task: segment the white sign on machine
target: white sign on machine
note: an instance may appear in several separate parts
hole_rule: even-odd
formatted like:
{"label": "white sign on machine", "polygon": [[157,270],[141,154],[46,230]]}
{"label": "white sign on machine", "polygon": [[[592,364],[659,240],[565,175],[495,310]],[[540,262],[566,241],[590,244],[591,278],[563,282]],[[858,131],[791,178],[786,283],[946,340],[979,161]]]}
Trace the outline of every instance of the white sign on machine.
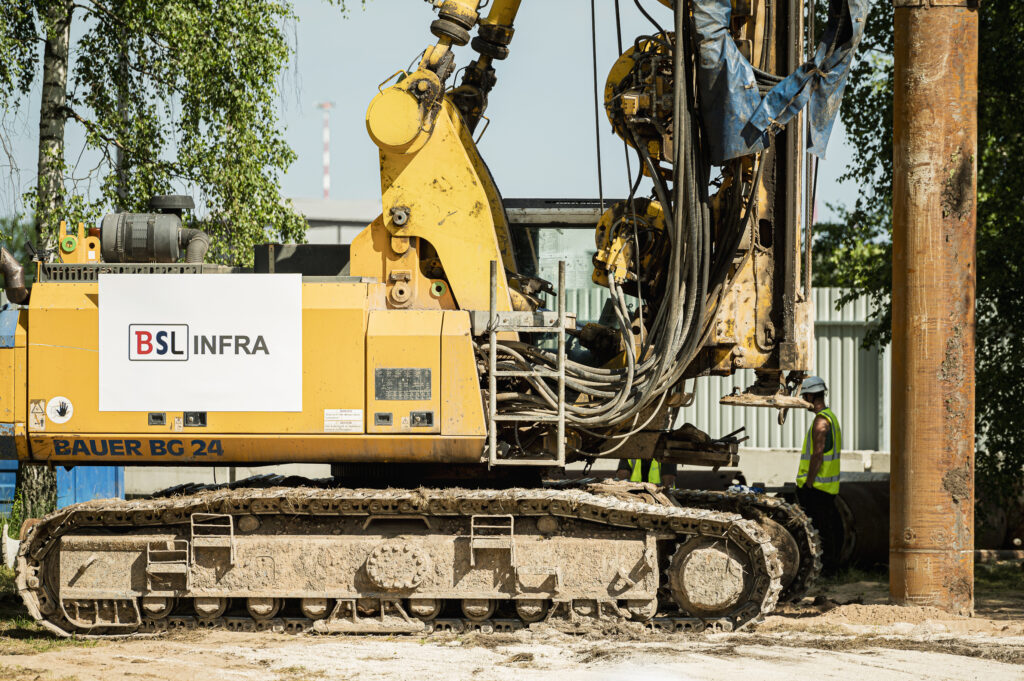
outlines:
{"label": "white sign on machine", "polygon": [[100,274],[99,283],[99,411],[217,411],[290,412],[302,410],[302,305],[301,274],[250,274],[182,275]]}

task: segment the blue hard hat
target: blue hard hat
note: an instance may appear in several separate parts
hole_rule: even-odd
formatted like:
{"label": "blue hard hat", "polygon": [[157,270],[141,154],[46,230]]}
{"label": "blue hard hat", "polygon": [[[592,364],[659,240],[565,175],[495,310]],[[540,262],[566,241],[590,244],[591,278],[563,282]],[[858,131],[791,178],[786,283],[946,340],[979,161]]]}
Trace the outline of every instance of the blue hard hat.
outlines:
{"label": "blue hard hat", "polygon": [[823,379],[817,376],[811,376],[803,380],[800,392],[801,395],[812,393],[826,392],[827,387]]}

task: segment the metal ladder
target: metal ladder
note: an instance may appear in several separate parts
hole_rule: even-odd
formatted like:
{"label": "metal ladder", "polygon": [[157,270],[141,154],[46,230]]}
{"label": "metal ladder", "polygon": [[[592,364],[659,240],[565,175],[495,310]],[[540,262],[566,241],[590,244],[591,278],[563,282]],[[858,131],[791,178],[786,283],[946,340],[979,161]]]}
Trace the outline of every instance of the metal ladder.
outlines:
{"label": "metal ladder", "polygon": [[234,567],[236,560],[234,525],[233,516],[226,514],[202,513],[194,513],[190,516],[191,530],[191,562],[196,564],[196,549],[228,549],[229,564]]}
{"label": "metal ladder", "polygon": [[[186,591],[190,589],[190,577],[189,566],[190,546],[188,540],[171,540],[164,542],[151,542],[147,544],[146,563],[147,588],[150,595],[174,595],[174,589],[168,586],[167,582],[181,580],[180,588]],[[168,593],[157,593],[165,590]]]}
{"label": "metal ladder", "polygon": [[[489,350],[488,377],[489,400],[488,409],[488,466],[509,466],[552,465],[565,466],[565,379],[566,337],[565,262],[560,260],[558,269],[557,318],[535,312],[497,312],[497,261],[491,260],[490,265],[490,305],[488,325]],[[497,407],[497,381],[498,377],[532,377],[557,379],[557,414],[553,417],[539,417],[510,414],[499,414]],[[527,332],[551,334],[557,336],[557,370],[534,368],[530,370],[497,370],[497,339],[500,332]],[[500,458],[497,444],[497,425],[501,422],[555,423],[557,430],[556,458]]]}
{"label": "metal ladder", "polygon": [[470,548],[470,567],[476,567],[476,550],[489,549],[508,550],[510,558],[510,565],[514,570],[516,566],[515,554],[514,515],[473,515],[471,519]]}

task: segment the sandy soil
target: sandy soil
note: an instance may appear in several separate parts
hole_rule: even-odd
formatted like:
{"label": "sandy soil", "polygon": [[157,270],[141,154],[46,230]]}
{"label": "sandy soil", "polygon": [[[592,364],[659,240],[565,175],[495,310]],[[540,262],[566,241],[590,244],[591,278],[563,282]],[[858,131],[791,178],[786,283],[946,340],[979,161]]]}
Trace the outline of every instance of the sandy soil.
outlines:
{"label": "sandy soil", "polygon": [[515,634],[417,637],[325,637],[192,632],[158,637],[73,646],[33,639],[27,630],[8,630],[9,644],[0,646],[0,678],[15,681],[146,679],[165,681],[349,679],[392,681],[409,679],[492,680],[503,681],[619,679],[701,679],[740,678],[789,681],[798,678],[886,681],[891,679],[1024,680],[1024,594],[1006,592],[979,598],[976,618],[956,618],[931,608],[902,608],[886,605],[883,584],[862,582],[831,588],[826,596],[784,608],[743,633],[690,636],[633,635],[628,629],[614,634],[569,635],[541,625]]}

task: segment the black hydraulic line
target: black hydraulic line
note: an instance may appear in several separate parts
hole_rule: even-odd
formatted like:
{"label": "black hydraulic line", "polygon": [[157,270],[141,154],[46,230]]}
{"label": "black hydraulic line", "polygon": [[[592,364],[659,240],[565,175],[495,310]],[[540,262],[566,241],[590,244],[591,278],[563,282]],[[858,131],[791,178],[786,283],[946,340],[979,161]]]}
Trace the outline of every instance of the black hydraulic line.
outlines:
{"label": "black hydraulic line", "polygon": [[[616,26],[617,48],[617,55],[622,55],[623,51],[622,30],[620,8],[620,0],[614,0]],[[627,142],[623,138],[623,142],[628,182],[632,185],[632,175],[629,148]]]}
{"label": "black hydraulic line", "polygon": [[[622,335],[626,367],[615,369],[592,367],[569,361],[564,366],[571,389],[595,398],[591,402],[565,405],[567,421],[582,432],[597,437],[618,437],[611,431],[630,422],[629,431],[636,427],[642,411],[663,403],[668,390],[680,380],[707,337],[722,284],[719,278],[723,262],[731,261],[737,245],[731,243],[742,236],[742,228],[749,220],[762,165],[758,164],[750,200],[744,208],[742,173],[737,168],[728,206],[723,216],[725,243],[712,254],[711,221],[708,192],[710,165],[702,145],[700,119],[692,106],[696,96],[684,65],[695,59],[693,45],[687,37],[685,9],[676,8],[676,40],[670,45],[677,82],[674,94],[673,128],[676,140],[673,162],[675,181],[670,191],[659,165],[637,139],[631,126],[625,130],[654,184],[654,192],[665,212],[668,235],[672,247],[665,279],[664,294],[639,352],[635,352],[630,313],[623,292],[612,278],[609,282],[612,310]],[[558,403],[549,381],[540,377],[523,377],[534,392],[523,394],[514,390],[501,393],[505,407],[525,416],[548,416]],[[506,366],[556,366],[558,360],[551,352],[517,341],[502,341],[500,347]],[[592,3],[595,109],[597,114],[596,25]],[[634,183],[631,175],[630,203],[643,177],[641,172]],[[582,426],[596,427],[601,433],[588,430]]]}
{"label": "black hydraulic line", "polygon": [[664,28],[653,18],[641,4],[640,0],[634,0],[635,5],[639,10],[657,29],[660,35],[665,33]]}
{"label": "black hydraulic line", "polygon": [[784,77],[779,75],[773,74],[755,67],[751,66],[751,68],[756,78],[767,82],[778,83],[785,79]]}

